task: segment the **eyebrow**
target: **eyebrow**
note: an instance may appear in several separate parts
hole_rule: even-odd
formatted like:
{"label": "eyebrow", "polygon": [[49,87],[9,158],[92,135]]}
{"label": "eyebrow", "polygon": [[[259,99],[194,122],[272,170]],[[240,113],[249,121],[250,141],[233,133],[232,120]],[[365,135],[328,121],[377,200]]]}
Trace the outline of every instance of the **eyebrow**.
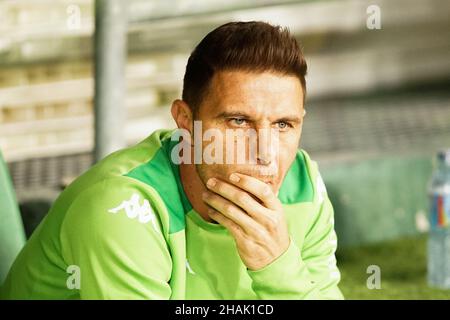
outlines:
{"label": "eyebrow", "polygon": [[250,119],[251,117],[247,114],[243,112],[235,111],[237,112],[230,112],[224,111],[217,115],[216,118],[225,118],[236,117],[240,117]]}
{"label": "eyebrow", "polygon": [[[244,112],[238,111],[234,112],[230,112],[224,111],[226,112],[222,112],[215,117],[216,118],[225,118],[240,117],[246,119],[252,119],[252,117]],[[285,122],[289,122],[300,123],[301,119],[297,116],[284,116],[280,118],[275,120],[274,122],[281,122],[281,121]]]}

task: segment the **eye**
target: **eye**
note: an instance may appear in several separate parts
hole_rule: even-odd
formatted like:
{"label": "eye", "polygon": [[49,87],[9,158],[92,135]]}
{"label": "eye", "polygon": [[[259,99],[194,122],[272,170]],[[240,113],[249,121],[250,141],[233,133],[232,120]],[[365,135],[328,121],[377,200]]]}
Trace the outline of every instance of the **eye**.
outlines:
{"label": "eye", "polygon": [[238,126],[240,126],[246,123],[246,120],[242,118],[233,118],[229,120],[233,121],[231,122],[234,124]]}
{"label": "eye", "polygon": [[288,123],[283,121],[281,121],[276,124],[278,124],[278,128],[281,129],[286,129],[290,127],[291,127],[293,126]]}

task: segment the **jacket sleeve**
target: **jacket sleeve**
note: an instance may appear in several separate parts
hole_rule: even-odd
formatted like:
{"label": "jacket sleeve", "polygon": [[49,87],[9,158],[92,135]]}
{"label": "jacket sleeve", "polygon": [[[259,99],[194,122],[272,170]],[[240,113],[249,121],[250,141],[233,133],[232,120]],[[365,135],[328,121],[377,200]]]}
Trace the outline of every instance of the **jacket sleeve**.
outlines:
{"label": "jacket sleeve", "polygon": [[78,290],[80,299],[170,299],[171,289],[168,283],[171,275],[172,263],[161,218],[154,212],[158,210],[158,199],[155,191],[145,186],[137,184],[133,179],[123,177],[108,179],[97,183],[84,191],[72,202],[63,223],[60,236],[63,255],[69,271],[67,285],[71,290]]}
{"label": "jacket sleeve", "polygon": [[344,299],[338,287],[340,275],[336,265],[335,252],[337,245],[337,240],[334,228],[333,208],[328,196],[324,193],[318,210],[306,234],[303,246],[299,248],[292,239],[286,252],[270,264],[262,269],[254,271],[247,270],[253,281],[253,289],[261,299]]}

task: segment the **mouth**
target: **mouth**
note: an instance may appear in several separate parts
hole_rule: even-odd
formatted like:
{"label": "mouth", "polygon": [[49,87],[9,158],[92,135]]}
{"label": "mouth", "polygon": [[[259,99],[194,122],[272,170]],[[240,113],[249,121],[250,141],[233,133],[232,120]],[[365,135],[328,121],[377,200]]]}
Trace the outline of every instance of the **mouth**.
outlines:
{"label": "mouth", "polygon": [[262,177],[259,175],[246,174],[266,184],[271,185],[273,184],[273,179],[268,178],[270,177],[264,176]]}
{"label": "mouth", "polygon": [[270,186],[272,186],[274,183],[273,179],[271,179],[266,176],[262,177],[258,175],[252,175],[253,177],[266,184]]}
{"label": "mouth", "polygon": [[270,187],[270,189],[273,189],[275,186],[276,185],[274,181],[272,181],[257,179],[259,180],[266,184],[266,185]]}
{"label": "mouth", "polygon": [[276,178],[273,174],[263,174],[260,172],[250,172],[238,171],[239,173],[250,176],[272,187],[273,185],[274,187]]}

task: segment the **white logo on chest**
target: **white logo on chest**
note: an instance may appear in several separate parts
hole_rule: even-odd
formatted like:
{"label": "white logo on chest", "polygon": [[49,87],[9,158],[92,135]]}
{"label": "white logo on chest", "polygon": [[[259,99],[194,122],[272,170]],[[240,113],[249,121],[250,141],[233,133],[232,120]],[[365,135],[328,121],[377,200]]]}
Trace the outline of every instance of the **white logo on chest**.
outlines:
{"label": "white logo on chest", "polygon": [[195,273],[191,267],[187,259],[186,260],[186,267],[191,274],[195,275]]}
{"label": "white logo on chest", "polygon": [[158,231],[156,223],[156,217],[152,209],[148,200],[144,198],[143,205],[140,204],[140,198],[138,194],[133,194],[130,200],[125,200],[118,206],[114,208],[108,210],[108,212],[115,214],[124,209],[126,214],[131,220],[137,218],[139,222],[145,224],[151,221],[154,229]]}

